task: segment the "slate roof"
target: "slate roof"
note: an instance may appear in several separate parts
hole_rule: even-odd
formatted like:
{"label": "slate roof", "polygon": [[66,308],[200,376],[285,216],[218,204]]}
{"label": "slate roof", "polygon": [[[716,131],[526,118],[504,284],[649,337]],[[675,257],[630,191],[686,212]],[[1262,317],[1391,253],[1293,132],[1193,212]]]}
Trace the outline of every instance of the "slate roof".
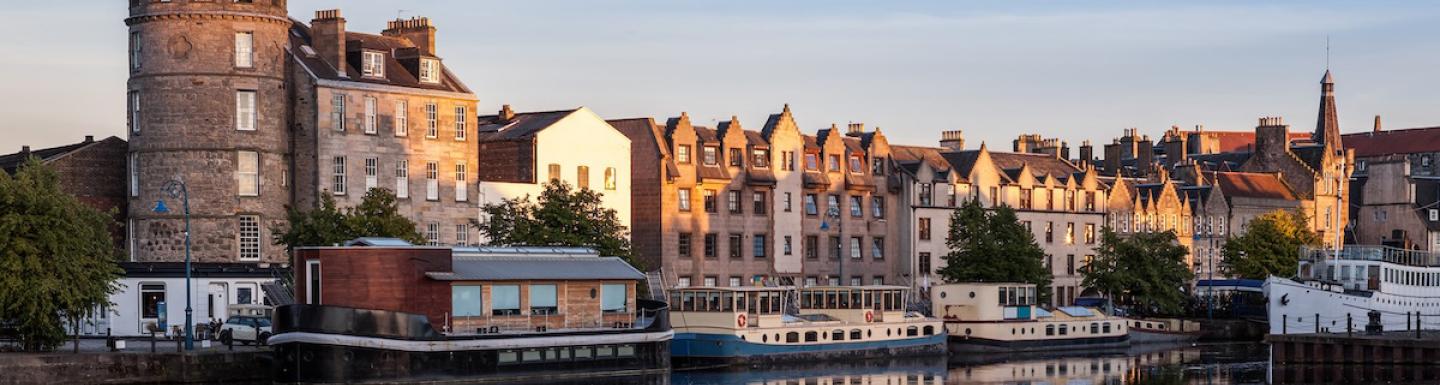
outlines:
{"label": "slate roof", "polygon": [[1189,158],[1196,160],[1202,168],[1208,171],[1229,171],[1238,169],[1246,162],[1250,159],[1253,153],[1249,152],[1226,152],[1228,153],[1202,154],[1190,155]]}
{"label": "slate roof", "polygon": [[1347,149],[1354,149],[1356,157],[1369,157],[1392,154],[1404,154],[1434,152],[1440,152],[1440,127],[1426,127],[1424,128],[1416,128],[1375,132],[1355,133],[1342,135],[1342,144]]}
{"label": "slate roof", "polygon": [[396,238],[370,237],[361,237],[345,242],[343,246],[385,246],[389,247],[406,246],[414,246],[410,243],[402,239]]}
{"label": "slate roof", "polygon": [[119,140],[123,142],[123,139],[113,136],[95,142],[92,137],[87,136],[86,141],[72,144],[40,149],[32,149],[27,156],[23,151],[4,155],[0,155],[0,168],[9,173],[14,173],[19,166],[24,163],[28,157],[35,157],[44,162],[49,161],[73,152],[98,143],[110,140]]}
{"label": "slate roof", "polygon": [[1068,162],[1059,158],[1050,155],[1040,154],[996,152],[990,152],[992,162],[999,168],[1003,170],[1017,170],[1028,165],[1031,173],[1038,179],[1042,179],[1046,176],[1051,176],[1062,182],[1069,179],[1081,170]]}
{"label": "slate roof", "polygon": [[426,272],[427,277],[438,280],[475,280],[494,281],[517,280],[642,280],[645,275],[617,257],[601,257],[591,249],[577,248],[522,247],[496,248],[492,247],[456,248],[452,260],[452,272]]}
{"label": "slate roof", "polygon": [[942,157],[946,160],[957,173],[958,177],[966,178],[971,174],[980,154],[980,150],[969,150],[967,151],[961,151],[941,153]]}
{"label": "slate roof", "polygon": [[[318,54],[311,56],[301,46],[309,46],[314,50],[310,27],[302,22],[292,20],[290,39],[291,50],[306,69],[319,79],[389,85],[421,89],[471,94],[470,90],[452,74],[442,60],[440,83],[423,83],[418,80],[418,73],[411,73],[412,69],[400,60],[397,56],[415,56],[417,47],[407,39],[402,38],[346,31],[347,47],[345,63],[328,63]],[[386,62],[384,66],[386,74],[385,78],[373,78],[361,76],[362,72],[357,66],[360,60],[350,60],[356,45],[367,50],[383,51]],[[348,77],[339,77],[336,66],[344,68]]]}
{"label": "slate roof", "polygon": [[1430,221],[1428,211],[1432,209],[1440,209],[1440,179],[1434,178],[1415,178],[1412,180],[1415,190],[1415,204],[1419,212],[1419,218],[1426,226],[1431,231],[1440,231],[1440,221]]}
{"label": "slate roof", "polygon": [[1291,147],[1291,152],[1296,155],[1299,159],[1313,170],[1319,171],[1324,169],[1322,162],[1324,158],[1324,145],[1314,144],[1308,145]]}
{"label": "slate roof", "polygon": [[[891,158],[899,167],[912,175],[917,173],[921,164],[927,164],[933,169],[937,170],[937,179],[942,178],[951,171],[951,166],[941,154],[942,150],[938,148],[896,145],[890,146],[891,154]],[[964,175],[958,175],[963,179]]]}
{"label": "slate roof", "polygon": [[539,132],[578,110],[578,108],[568,110],[516,113],[511,120],[502,120],[499,115],[478,116],[478,141],[483,142],[512,140],[529,139]]}
{"label": "slate roof", "polygon": [[1227,197],[1241,197],[1290,200],[1298,200],[1298,197],[1291,187],[1286,184],[1278,174],[1270,173],[1226,172],[1218,172],[1213,174],[1216,183]]}

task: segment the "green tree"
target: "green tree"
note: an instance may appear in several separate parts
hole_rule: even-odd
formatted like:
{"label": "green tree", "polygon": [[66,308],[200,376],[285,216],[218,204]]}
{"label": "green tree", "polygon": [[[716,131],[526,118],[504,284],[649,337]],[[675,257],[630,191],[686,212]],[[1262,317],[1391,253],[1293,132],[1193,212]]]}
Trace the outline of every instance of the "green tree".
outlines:
{"label": "green tree", "polygon": [[1100,246],[1096,248],[1096,257],[1085,267],[1082,286],[1103,293],[1117,304],[1126,306],[1142,314],[1167,315],[1177,315],[1182,312],[1186,295],[1184,287],[1194,275],[1184,261],[1188,251],[1180,245],[1173,231],[1138,233],[1128,237],[1121,237],[1107,227],[1102,230]]}
{"label": "green tree", "polygon": [[16,327],[23,350],[29,351],[50,350],[65,341],[64,326],[92,314],[99,304],[108,304],[108,296],[118,290],[117,278],[123,274],[117,263],[118,254],[113,245],[109,230],[115,224],[112,217],[83,204],[60,188],[58,176],[54,170],[32,158],[18,168],[14,176],[0,171],[0,322],[10,322]]}
{"label": "green tree", "polygon": [[306,246],[325,246],[342,243],[360,237],[387,237],[403,239],[413,244],[422,244],[426,241],[421,236],[414,222],[399,214],[397,198],[388,189],[377,188],[368,190],[358,206],[342,209],[338,208],[333,198],[328,194],[322,194],[319,207],[303,211],[287,206],[288,228],[276,227],[272,229],[275,245],[286,245],[289,249]]}
{"label": "green tree", "polygon": [[1299,212],[1283,210],[1276,210],[1257,217],[1250,221],[1244,234],[1227,240],[1222,252],[1223,257],[1222,264],[1232,275],[1248,279],[1264,279],[1271,275],[1284,276],[1292,276],[1297,271],[1300,246],[1318,246],[1321,240],[1309,227],[1307,218]]}
{"label": "green tree", "polygon": [[481,210],[486,220],[474,222],[488,243],[494,245],[569,246],[594,248],[602,255],[620,257],[638,268],[644,269],[632,259],[631,246],[628,239],[628,229],[620,223],[617,211],[603,206],[603,195],[587,188],[575,189],[563,182],[553,181],[545,184],[545,189],[533,202],[529,195],[482,206]]}
{"label": "green tree", "polygon": [[1044,266],[1044,250],[1035,242],[1032,232],[1020,223],[1013,209],[1004,205],[988,211],[982,207],[977,198],[972,198],[952,214],[947,240],[950,251],[945,257],[946,265],[939,273],[948,282],[1016,282],[1036,284],[1040,303],[1049,302],[1052,274]]}

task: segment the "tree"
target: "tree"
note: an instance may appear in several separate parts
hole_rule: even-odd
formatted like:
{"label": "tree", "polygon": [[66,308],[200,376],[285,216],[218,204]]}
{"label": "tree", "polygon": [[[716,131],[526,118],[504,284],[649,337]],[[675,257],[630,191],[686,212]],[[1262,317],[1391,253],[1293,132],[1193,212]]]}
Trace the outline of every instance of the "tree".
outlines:
{"label": "tree", "polygon": [[1137,233],[1123,238],[1107,227],[1102,230],[1100,246],[1096,248],[1096,255],[1085,268],[1082,286],[1103,293],[1117,304],[1126,306],[1142,314],[1177,315],[1183,311],[1186,297],[1184,286],[1193,278],[1193,274],[1185,263],[1186,249],[1180,245],[1174,231]]}
{"label": "tree", "polygon": [[117,280],[123,273],[117,263],[118,257],[108,229],[115,224],[112,217],[83,204],[60,188],[58,174],[32,157],[18,168],[14,176],[0,171],[0,322],[13,323],[24,351],[51,350],[65,341],[64,325],[94,314],[97,305],[108,304],[108,296],[118,290]]}
{"label": "tree", "polygon": [[545,184],[545,190],[532,202],[530,195],[481,206],[481,210],[486,220],[474,222],[489,244],[496,245],[566,246],[594,248],[602,255],[620,257],[638,268],[644,268],[635,263],[632,259],[627,227],[621,225],[616,211],[603,206],[603,195],[587,188],[575,189],[563,182],[553,181]]}
{"label": "tree", "polygon": [[421,237],[414,222],[399,214],[397,198],[388,189],[377,188],[368,190],[358,206],[340,210],[330,194],[322,194],[319,207],[303,211],[287,206],[288,228],[273,227],[274,244],[285,245],[290,249],[306,246],[329,246],[362,237],[384,237],[399,238],[414,244],[422,244],[426,241]]}
{"label": "tree", "polygon": [[1299,212],[1283,210],[1276,210],[1257,217],[1250,221],[1244,234],[1227,240],[1222,252],[1223,258],[1222,265],[1233,275],[1248,279],[1264,279],[1271,275],[1284,276],[1292,276],[1297,270],[1300,246],[1315,246],[1320,244],[1320,239],[1309,227],[1307,218]]}
{"label": "tree", "polygon": [[950,252],[944,257],[946,265],[939,273],[948,282],[1019,282],[1036,284],[1038,296],[1037,303],[1049,302],[1052,273],[1044,266],[1044,250],[1035,242],[1032,232],[1020,223],[1013,209],[1004,205],[988,211],[983,208],[977,198],[972,198],[952,214],[947,242]]}

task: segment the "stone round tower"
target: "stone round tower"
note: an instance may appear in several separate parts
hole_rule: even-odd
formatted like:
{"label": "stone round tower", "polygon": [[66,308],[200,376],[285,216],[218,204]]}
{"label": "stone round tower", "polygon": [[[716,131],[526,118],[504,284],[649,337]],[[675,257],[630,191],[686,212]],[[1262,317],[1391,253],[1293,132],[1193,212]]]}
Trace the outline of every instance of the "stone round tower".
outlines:
{"label": "stone round tower", "polygon": [[[284,262],[283,249],[271,245],[269,227],[286,219],[284,206],[292,200],[288,183],[290,164],[286,75],[288,34],[291,25],[284,0],[173,0],[167,1],[129,0],[129,77],[127,99],[129,124],[130,202],[127,227],[131,260],[144,262],[181,261],[184,257],[183,209],[181,199],[172,197],[163,190],[169,180],[183,181],[188,187],[193,261],[201,262]],[[170,210],[162,214],[153,210],[161,199]]]}

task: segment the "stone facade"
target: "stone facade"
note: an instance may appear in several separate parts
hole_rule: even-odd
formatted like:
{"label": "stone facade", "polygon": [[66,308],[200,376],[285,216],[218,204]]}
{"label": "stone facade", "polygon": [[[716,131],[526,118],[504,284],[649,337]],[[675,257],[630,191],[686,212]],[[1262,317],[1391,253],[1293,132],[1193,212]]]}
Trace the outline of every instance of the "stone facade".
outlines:
{"label": "stone facade", "polygon": [[12,174],[31,157],[35,158],[52,168],[57,174],[61,190],[94,209],[106,214],[113,214],[114,224],[111,231],[114,244],[117,250],[125,250],[127,229],[124,225],[128,209],[127,186],[127,167],[126,163],[128,146],[125,140],[112,136],[96,142],[92,136],[86,136],[82,142],[51,148],[31,150],[29,146],[23,146],[21,152],[0,156],[0,169]]}

